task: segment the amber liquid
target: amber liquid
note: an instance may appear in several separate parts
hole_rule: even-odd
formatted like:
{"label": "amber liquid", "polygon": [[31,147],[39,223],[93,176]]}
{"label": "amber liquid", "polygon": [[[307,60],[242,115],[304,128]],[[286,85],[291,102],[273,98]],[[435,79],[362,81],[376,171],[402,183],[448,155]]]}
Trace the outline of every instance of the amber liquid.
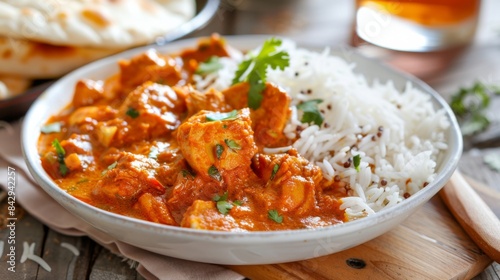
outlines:
{"label": "amber liquid", "polygon": [[457,24],[476,16],[479,8],[480,0],[399,0],[395,1],[387,0],[357,0],[357,6],[360,7],[370,5],[377,6],[388,13],[405,19],[410,20],[422,25],[429,26],[440,26]]}
{"label": "amber liquid", "polygon": [[480,0],[399,0],[395,1],[387,0],[356,0],[356,32],[359,37],[369,43],[389,49],[414,52],[426,52],[447,49],[468,43],[472,40],[476,27]]}
{"label": "amber liquid", "polygon": [[399,69],[413,74],[425,80],[430,80],[438,74],[446,70],[453,62],[459,56],[466,50],[468,45],[473,41],[479,14],[480,0],[356,0],[356,12],[353,27],[352,45],[365,55],[378,58]]}

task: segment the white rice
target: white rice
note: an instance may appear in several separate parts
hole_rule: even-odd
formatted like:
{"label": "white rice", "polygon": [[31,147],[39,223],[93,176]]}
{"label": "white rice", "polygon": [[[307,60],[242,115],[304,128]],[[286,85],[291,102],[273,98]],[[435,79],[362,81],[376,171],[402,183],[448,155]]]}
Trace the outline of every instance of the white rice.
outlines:
{"label": "white rice", "polygon": [[[268,81],[279,85],[293,98],[290,118],[284,130],[286,137],[293,139],[300,136],[292,145],[304,157],[321,168],[325,179],[330,180],[339,179],[348,184],[348,197],[342,199],[342,206],[348,219],[354,219],[375,213],[382,209],[391,207],[404,200],[405,195],[412,195],[434,179],[437,158],[441,150],[447,149],[446,138],[444,133],[449,124],[444,112],[435,110],[428,95],[413,87],[411,83],[407,84],[405,90],[401,92],[396,89],[392,82],[368,84],[364,77],[354,72],[355,66],[338,57],[330,55],[328,49],[318,53],[296,47],[292,42],[284,41],[283,48],[290,54],[290,66],[283,71],[268,69]],[[211,87],[222,90],[230,86],[238,65],[242,58],[240,55],[237,59],[221,58],[224,68],[204,78],[196,77],[197,87],[202,90]],[[302,113],[294,107],[301,102],[313,99],[323,99],[322,103],[318,105],[324,118],[322,127],[300,123]],[[358,172],[353,165],[344,168],[344,163],[359,153],[361,160]],[[265,153],[276,153],[288,151],[290,147],[264,149]]]}

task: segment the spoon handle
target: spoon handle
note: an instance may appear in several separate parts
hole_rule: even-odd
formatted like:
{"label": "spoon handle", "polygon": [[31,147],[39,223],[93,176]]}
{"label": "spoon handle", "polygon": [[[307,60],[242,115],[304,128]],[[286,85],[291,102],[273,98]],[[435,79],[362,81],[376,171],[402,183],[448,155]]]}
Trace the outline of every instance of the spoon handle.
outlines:
{"label": "spoon handle", "polygon": [[457,170],[452,176],[450,180],[440,192],[440,194],[448,208],[462,227],[476,244],[493,260],[500,263],[500,221],[486,204],[472,188],[462,175]]}

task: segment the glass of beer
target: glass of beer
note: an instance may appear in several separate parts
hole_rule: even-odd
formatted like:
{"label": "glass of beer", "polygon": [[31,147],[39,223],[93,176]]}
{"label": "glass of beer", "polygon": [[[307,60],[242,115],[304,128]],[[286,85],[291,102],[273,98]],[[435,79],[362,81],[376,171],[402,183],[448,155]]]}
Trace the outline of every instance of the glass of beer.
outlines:
{"label": "glass of beer", "polygon": [[409,52],[430,52],[444,50],[465,45],[473,41],[478,19],[480,0],[356,0],[355,31],[357,36],[366,42],[381,47],[393,50]]}

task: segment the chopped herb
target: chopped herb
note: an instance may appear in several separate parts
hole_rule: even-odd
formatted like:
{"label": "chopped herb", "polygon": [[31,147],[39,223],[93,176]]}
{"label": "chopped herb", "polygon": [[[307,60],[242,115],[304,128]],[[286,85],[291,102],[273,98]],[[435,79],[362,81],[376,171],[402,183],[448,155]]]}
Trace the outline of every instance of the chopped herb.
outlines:
{"label": "chopped herb", "polygon": [[79,184],[84,183],[89,181],[89,179],[87,178],[83,178],[79,180],[78,179],[77,184]]}
{"label": "chopped herb", "polygon": [[228,214],[229,210],[233,208],[234,205],[239,206],[243,203],[237,200],[233,202],[232,203],[228,201],[228,193],[226,190],[222,196],[218,194],[214,195],[213,199],[212,200],[216,202],[216,206],[219,212],[224,215]]}
{"label": "chopped herb", "polygon": [[322,103],[324,101],[320,99],[312,99],[314,100],[309,100],[307,101],[297,105],[296,108],[303,111],[303,114],[301,120],[302,123],[311,123],[311,122],[319,126],[322,124],[324,119],[322,115],[318,109],[318,104]]}
{"label": "chopped herb", "polygon": [[280,215],[279,214],[277,210],[269,210],[268,213],[268,218],[276,222],[277,223],[282,223],[283,219],[284,218]]}
{"label": "chopped herb", "polygon": [[159,153],[159,149],[157,147],[153,146],[150,149],[150,151],[148,155],[148,158],[154,159],[156,160]]}
{"label": "chopped herb", "polygon": [[69,170],[65,163],[64,159],[65,157],[65,151],[63,147],[61,145],[58,139],[57,138],[53,140],[52,145],[55,149],[56,150],[57,158],[59,165],[59,171],[62,176],[65,176],[68,172]]}
{"label": "chopped herb", "polygon": [[220,144],[216,144],[215,148],[216,156],[217,159],[221,159],[220,158],[224,150],[224,147]]}
{"label": "chopped herb", "polygon": [[128,108],[127,112],[126,110],[126,115],[130,116],[130,117],[135,119],[136,118],[139,116],[139,111],[135,110],[137,109],[132,108]]}
{"label": "chopped herb", "polygon": [[61,132],[61,127],[62,123],[60,122],[56,122],[48,124],[47,124],[41,127],[41,132],[45,134],[59,132]]}
{"label": "chopped herb", "polygon": [[483,160],[491,169],[496,171],[500,171],[500,154],[498,153],[488,153],[488,154],[484,156]]}
{"label": "chopped herb", "polygon": [[477,82],[469,88],[461,88],[457,93],[453,95],[450,102],[450,106],[457,117],[459,121],[463,135],[468,136],[485,129],[491,124],[486,114],[486,110],[489,106],[492,95],[500,95],[500,88],[492,86],[487,86],[480,82]]}
{"label": "chopped herb", "polygon": [[234,140],[230,139],[224,139],[225,144],[232,150],[234,151],[235,150],[241,150],[241,146]]}
{"label": "chopped herb", "polygon": [[206,117],[206,121],[215,121],[230,120],[234,120],[236,119],[238,114],[237,110],[233,110],[233,111],[225,113],[216,112],[207,114]]}
{"label": "chopped herb", "polygon": [[228,191],[224,192],[222,196],[218,194],[214,195],[213,200],[213,201],[217,202],[218,201],[222,201],[227,200],[228,196],[228,192],[226,192]]}
{"label": "chopped herb", "polygon": [[209,59],[204,62],[200,63],[195,73],[200,75],[204,75],[215,72],[223,68],[223,64],[220,62],[219,57],[215,56],[211,56]]}
{"label": "chopped herb", "polygon": [[217,180],[217,181],[221,181],[222,179],[222,177],[218,169],[213,165],[208,169],[208,172],[209,176]]}
{"label": "chopped herb", "polygon": [[240,63],[233,79],[232,83],[234,84],[246,81],[250,84],[250,89],[248,95],[248,107],[255,109],[259,108],[263,98],[262,91],[264,90],[267,77],[267,71],[268,67],[274,69],[278,68],[282,70],[289,66],[289,54],[285,51],[279,49],[282,43],[282,40],[275,38],[270,38],[264,42],[258,54],[256,55],[252,55],[247,59]]}
{"label": "chopped herb", "polygon": [[109,165],[106,170],[102,171],[101,175],[103,175],[103,176],[110,170],[114,169],[117,165],[117,161],[115,161],[115,162]]}
{"label": "chopped herb", "polygon": [[185,178],[188,177],[194,178],[194,174],[188,170],[184,169],[181,172],[183,177]]}
{"label": "chopped herb", "polygon": [[219,201],[216,203],[217,209],[218,209],[220,213],[225,215],[228,214],[229,210],[233,208],[233,204],[227,201]]}
{"label": "chopped herb", "polygon": [[272,171],[271,175],[270,180],[273,180],[275,176],[278,171],[280,166],[278,165],[280,164],[275,164]]}
{"label": "chopped herb", "polygon": [[233,201],[234,206],[235,205],[240,206],[244,203],[243,202],[239,200],[237,200]]}
{"label": "chopped herb", "polygon": [[354,168],[355,168],[357,172],[360,172],[360,166],[361,158],[359,154],[358,154],[354,156],[353,159]]}

